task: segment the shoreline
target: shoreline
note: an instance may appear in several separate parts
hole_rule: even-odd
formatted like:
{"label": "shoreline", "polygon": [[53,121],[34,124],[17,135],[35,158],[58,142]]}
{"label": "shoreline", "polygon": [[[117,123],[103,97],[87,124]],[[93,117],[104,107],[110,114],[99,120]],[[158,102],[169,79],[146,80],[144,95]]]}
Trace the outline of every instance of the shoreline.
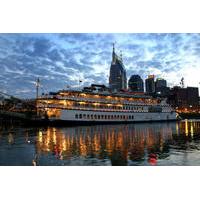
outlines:
{"label": "shoreline", "polygon": [[183,119],[200,119],[200,113],[179,113],[179,116]]}

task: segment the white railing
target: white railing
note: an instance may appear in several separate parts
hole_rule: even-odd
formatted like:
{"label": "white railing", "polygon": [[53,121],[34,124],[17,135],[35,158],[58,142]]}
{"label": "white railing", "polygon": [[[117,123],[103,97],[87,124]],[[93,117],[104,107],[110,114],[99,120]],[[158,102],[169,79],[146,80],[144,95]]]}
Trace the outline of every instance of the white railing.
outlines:
{"label": "white railing", "polygon": [[65,100],[80,101],[87,102],[96,103],[100,103],[115,104],[119,104],[134,105],[148,106],[149,105],[156,105],[153,103],[146,103],[138,101],[134,101],[133,103],[133,101],[121,100],[117,100],[101,99],[90,98],[74,97],[61,97],[58,99]]}

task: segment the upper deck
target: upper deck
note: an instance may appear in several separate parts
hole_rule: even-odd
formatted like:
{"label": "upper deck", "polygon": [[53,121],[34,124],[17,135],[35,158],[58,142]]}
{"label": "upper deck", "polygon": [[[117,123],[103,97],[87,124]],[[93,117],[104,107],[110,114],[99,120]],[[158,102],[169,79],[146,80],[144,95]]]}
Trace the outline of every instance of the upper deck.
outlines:
{"label": "upper deck", "polygon": [[144,113],[152,113],[171,112],[172,110],[170,106],[164,101],[161,101],[161,99],[156,99],[146,95],[115,93],[88,92],[82,91],[62,90],[55,93],[51,93],[48,95],[43,95],[37,99],[37,104],[38,112],[45,112],[49,116],[55,116],[59,117],[61,114],[61,110],[71,110],[93,112],[108,112],[117,113],[115,112],[122,113],[139,113],[137,112]]}
{"label": "upper deck", "polygon": [[156,104],[158,103],[158,99],[153,98],[149,96],[142,94],[138,94],[118,93],[110,93],[90,92],[86,92],[74,90],[61,90],[55,93],[51,93],[44,95],[41,96],[37,99],[42,100],[48,100],[52,99],[56,100],[72,100],[77,101],[75,100],[82,101],[93,101],[97,102],[97,101],[101,102],[120,103],[139,103]]}

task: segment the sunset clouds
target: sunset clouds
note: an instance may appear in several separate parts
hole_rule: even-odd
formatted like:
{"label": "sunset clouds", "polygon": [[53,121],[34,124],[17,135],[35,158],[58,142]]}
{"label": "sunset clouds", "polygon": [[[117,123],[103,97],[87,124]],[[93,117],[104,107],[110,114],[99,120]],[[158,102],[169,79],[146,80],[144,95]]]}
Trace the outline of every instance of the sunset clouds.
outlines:
{"label": "sunset clouds", "polygon": [[80,78],[83,81],[81,86],[86,86],[93,83],[97,83],[108,84],[108,79],[112,50],[112,43],[116,41],[116,51],[119,53],[122,49],[124,62],[127,72],[128,79],[133,74],[139,74],[144,80],[148,74],[154,74],[158,77],[166,78],[169,86],[178,85],[182,76],[184,77],[186,86],[199,86],[200,56],[200,34],[115,34],[111,33],[103,34],[80,34],[0,34],[0,90],[17,96],[28,97],[35,97],[35,87],[34,82],[38,76],[42,82],[41,92],[48,92],[66,88],[68,85],[77,89]]}

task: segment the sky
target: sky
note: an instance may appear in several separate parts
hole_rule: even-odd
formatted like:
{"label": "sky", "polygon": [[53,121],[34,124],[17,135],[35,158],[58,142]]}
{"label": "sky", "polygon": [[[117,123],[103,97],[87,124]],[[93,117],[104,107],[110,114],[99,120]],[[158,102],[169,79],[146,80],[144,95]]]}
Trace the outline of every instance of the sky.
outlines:
{"label": "sky", "polygon": [[[127,79],[134,74],[139,74],[144,80],[148,75],[153,74],[158,78],[163,78],[167,80],[168,86],[172,87],[179,84],[183,76],[185,81],[185,86],[190,86],[199,87],[200,80],[199,76],[200,68],[200,34],[182,34],[175,33],[171,34],[139,33],[141,34],[131,33],[93,33],[31,34],[17,34],[0,34],[0,92],[4,92],[17,97],[26,98],[30,98],[35,97],[35,80],[39,77],[41,81],[40,93],[46,93],[52,91],[57,91],[61,89],[84,87],[94,83],[108,85],[109,72],[112,56],[112,44],[115,43],[115,47],[118,54],[122,51],[124,64],[127,72]],[[79,84],[79,80],[83,81]]]}

